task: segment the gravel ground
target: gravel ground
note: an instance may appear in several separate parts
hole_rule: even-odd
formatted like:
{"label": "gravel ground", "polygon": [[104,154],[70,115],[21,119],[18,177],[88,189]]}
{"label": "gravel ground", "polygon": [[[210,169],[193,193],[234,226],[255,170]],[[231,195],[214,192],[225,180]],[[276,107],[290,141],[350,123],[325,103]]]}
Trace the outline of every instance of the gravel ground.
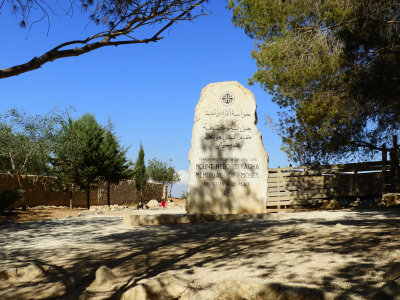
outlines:
{"label": "gravel ground", "polygon": [[35,272],[28,272],[23,276],[0,280],[0,299],[42,299],[52,297],[75,300],[93,282],[95,272],[102,264],[112,269],[121,283],[128,283],[122,288],[127,289],[141,279],[169,273],[185,276],[192,281],[192,287],[202,289],[222,280],[250,280],[283,284],[288,286],[307,287],[323,291],[328,299],[342,298],[359,299],[369,299],[374,292],[383,285],[382,276],[387,268],[395,262],[400,262],[400,212],[396,210],[349,210],[271,213],[269,219],[264,220],[200,224],[185,224],[165,226],[143,227],[126,226],[122,224],[123,215],[130,214],[181,213],[185,211],[178,209],[158,210],[98,212],[65,218],[22,223],[10,222],[0,224],[0,278],[3,270],[11,270],[16,267],[35,266]]}

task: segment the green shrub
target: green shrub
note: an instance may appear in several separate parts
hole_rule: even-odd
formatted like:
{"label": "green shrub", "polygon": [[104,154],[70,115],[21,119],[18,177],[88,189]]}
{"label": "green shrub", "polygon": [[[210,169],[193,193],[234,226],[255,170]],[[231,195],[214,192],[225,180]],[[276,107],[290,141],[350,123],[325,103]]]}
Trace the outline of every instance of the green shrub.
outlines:
{"label": "green shrub", "polygon": [[180,198],[183,199],[187,199],[188,197],[188,191],[182,191],[181,196]]}
{"label": "green shrub", "polygon": [[8,190],[0,191],[0,212],[4,211],[10,207],[23,197],[24,193],[24,190],[20,189],[16,189],[18,190]]}

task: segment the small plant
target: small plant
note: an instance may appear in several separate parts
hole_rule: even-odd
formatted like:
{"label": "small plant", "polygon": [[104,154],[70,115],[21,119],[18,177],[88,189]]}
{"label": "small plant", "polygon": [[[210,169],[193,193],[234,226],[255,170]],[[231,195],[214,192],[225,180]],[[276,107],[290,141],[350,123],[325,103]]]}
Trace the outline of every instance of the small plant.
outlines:
{"label": "small plant", "polygon": [[182,191],[180,198],[183,199],[187,199],[188,197],[188,191]]}
{"label": "small plant", "polygon": [[18,190],[5,190],[0,192],[0,212],[2,212],[9,208],[10,207],[23,197],[25,191],[21,189],[16,189]]}

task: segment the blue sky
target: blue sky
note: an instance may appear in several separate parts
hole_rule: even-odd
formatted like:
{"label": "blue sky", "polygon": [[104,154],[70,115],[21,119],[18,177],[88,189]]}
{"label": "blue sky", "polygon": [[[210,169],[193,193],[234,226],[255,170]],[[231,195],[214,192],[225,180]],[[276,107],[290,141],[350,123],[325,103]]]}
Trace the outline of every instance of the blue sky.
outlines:
{"label": "blue sky", "polygon": [[[226,9],[226,2],[222,0],[210,0],[208,6],[210,14],[194,21],[175,25],[170,31],[164,34],[165,39],[155,43],[123,46],[100,49],[78,57],[60,59],[45,65],[40,69],[17,76],[0,80],[0,111],[5,111],[12,107],[17,107],[33,114],[42,114],[51,109],[57,104],[62,108],[73,106],[77,112],[72,115],[76,118],[87,112],[95,115],[99,123],[106,124],[109,117],[123,145],[131,147],[127,155],[134,161],[142,141],[147,160],[153,157],[165,161],[171,158],[177,170],[187,171],[189,166],[188,159],[195,107],[199,99],[201,90],[209,83],[224,81],[237,81],[253,92],[257,101],[258,127],[262,134],[265,148],[269,156],[270,167],[289,165],[285,155],[280,149],[281,143],[279,136],[265,125],[263,119],[264,114],[277,118],[278,106],[271,102],[271,97],[258,86],[248,86],[247,81],[256,69],[255,62],[250,53],[254,46],[254,41],[247,37],[241,29],[234,27],[231,21],[231,12]],[[76,11],[73,18],[52,16],[48,36],[46,23],[35,25],[28,36],[28,31],[18,27],[19,20],[9,14],[6,7],[0,15],[0,30],[3,42],[0,52],[0,69],[25,62],[44,53],[60,43],[88,37],[96,28],[90,25],[85,29],[88,21]],[[184,184],[173,189],[175,196],[179,196]]]}

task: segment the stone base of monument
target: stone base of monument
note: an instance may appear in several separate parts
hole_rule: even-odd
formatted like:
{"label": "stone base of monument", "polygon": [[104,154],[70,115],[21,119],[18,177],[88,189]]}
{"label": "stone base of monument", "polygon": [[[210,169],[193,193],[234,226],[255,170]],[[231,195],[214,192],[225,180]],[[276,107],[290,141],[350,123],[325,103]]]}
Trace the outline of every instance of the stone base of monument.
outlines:
{"label": "stone base of monument", "polygon": [[220,222],[241,221],[246,220],[250,220],[269,219],[272,215],[264,212],[259,214],[171,214],[149,215],[133,215],[125,216],[123,222],[124,225],[139,226],[181,224],[201,223]]}

